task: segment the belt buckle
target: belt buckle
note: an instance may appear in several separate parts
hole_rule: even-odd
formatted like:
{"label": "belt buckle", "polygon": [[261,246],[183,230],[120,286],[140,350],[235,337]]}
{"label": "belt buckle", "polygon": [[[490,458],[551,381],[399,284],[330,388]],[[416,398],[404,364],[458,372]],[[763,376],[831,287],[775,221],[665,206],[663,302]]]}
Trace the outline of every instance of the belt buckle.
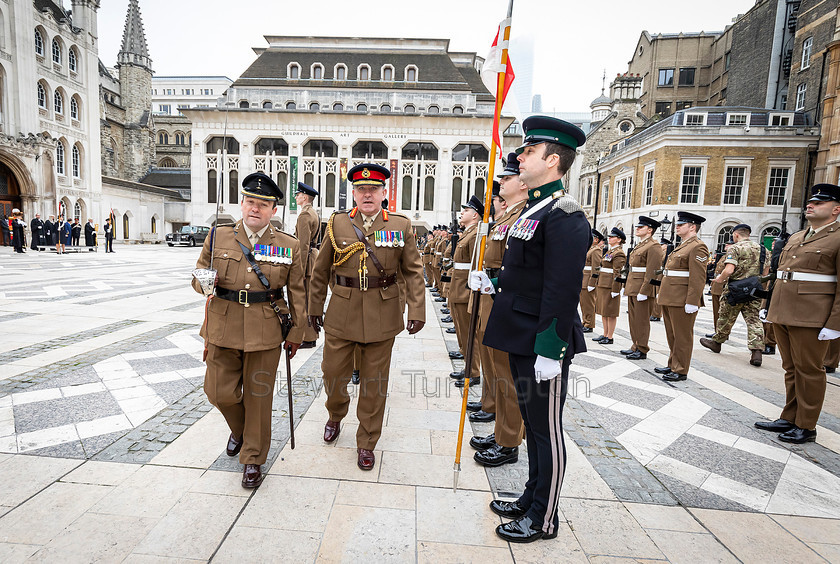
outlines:
{"label": "belt buckle", "polygon": [[238,294],[238,302],[246,307],[249,307],[250,305],[248,301],[248,294],[247,290],[240,290]]}
{"label": "belt buckle", "polygon": [[666,268],[667,269],[663,269],[663,274],[664,276],[668,276],[668,269]]}

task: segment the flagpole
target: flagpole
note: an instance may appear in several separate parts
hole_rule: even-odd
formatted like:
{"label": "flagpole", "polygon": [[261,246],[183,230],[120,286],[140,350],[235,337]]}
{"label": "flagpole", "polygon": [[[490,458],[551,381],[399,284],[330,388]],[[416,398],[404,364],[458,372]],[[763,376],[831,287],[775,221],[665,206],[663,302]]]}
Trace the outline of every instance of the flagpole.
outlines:
{"label": "flagpole", "polygon": [[[461,469],[460,463],[471,377],[473,352],[478,316],[480,293],[476,291],[471,291],[471,313],[465,353],[465,359],[464,384],[454,467],[453,492],[457,492],[458,481]],[[495,141],[499,131],[495,131],[492,136],[490,158],[487,182],[485,184],[485,203],[482,221],[479,226],[478,234],[481,239],[475,242],[479,247],[478,261],[475,266],[478,270],[483,269],[489,223],[490,210],[492,205],[492,183],[495,176],[495,165],[497,158],[497,151],[501,149]],[[502,51],[501,62],[501,72],[497,75],[496,96],[493,124],[496,129],[500,123],[501,113],[504,100],[504,94],[508,56],[508,42],[510,38],[511,20],[514,0],[510,0],[506,20],[507,24],[504,30],[499,30],[504,47]]]}

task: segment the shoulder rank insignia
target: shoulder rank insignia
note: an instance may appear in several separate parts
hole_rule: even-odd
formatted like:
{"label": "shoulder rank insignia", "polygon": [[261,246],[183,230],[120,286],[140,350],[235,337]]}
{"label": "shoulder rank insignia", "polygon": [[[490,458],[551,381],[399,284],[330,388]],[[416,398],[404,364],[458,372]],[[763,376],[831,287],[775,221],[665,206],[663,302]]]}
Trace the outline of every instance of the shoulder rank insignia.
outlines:
{"label": "shoulder rank insignia", "polygon": [[405,245],[404,236],[401,231],[390,231],[382,230],[374,232],[375,240],[375,245],[378,247],[402,247]]}
{"label": "shoulder rank insignia", "polygon": [[261,245],[257,244],[254,249],[254,256],[257,261],[278,264],[292,264],[292,249],[290,248],[276,247],[268,245]]}
{"label": "shoulder rank insignia", "polygon": [[535,231],[539,223],[539,220],[524,219],[520,218],[513,224],[510,236],[516,238],[521,239],[526,241],[532,239]]}

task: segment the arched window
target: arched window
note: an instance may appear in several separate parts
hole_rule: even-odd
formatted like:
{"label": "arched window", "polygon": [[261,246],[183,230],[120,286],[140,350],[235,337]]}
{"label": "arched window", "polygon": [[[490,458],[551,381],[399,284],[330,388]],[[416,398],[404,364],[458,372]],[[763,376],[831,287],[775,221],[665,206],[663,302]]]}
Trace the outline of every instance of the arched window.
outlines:
{"label": "arched window", "polygon": [[296,63],[290,63],[287,69],[287,75],[289,79],[294,79],[296,80],[300,78],[300,66]]}
{"label": "arched window", "polygon": [[761,232],[761,236],[759,240],[759,244],[765,245],[768,249],[768,250],[772,249],[772,240],[779,236],[781,231],[779,227],[775,226],[768,226]]}
{"label": "arched window", "polygon": [[370,80],[370,68],[368,64],[359,65],[357,72],[358,76],[358,80],[362,81],[366,81]]}
{"label": "arched window", "polygon": [[285,108],[287,110],[295,110],[296,108],[296,104],[294,101],[290,101],[286,103]]}
{"label": "arched window", "polygon": [[[317,156],[321,155],[325,157],[332,158],[337,157],[337,147],[336,143],[329,139],[315,139],[307,142],[304,146],[304,156]],[[313,185],[309,182],[303,181],[308,184]]]}
{"label": "arched window", "polygon": [[332,108],[334,112],[335,111],[343,111],[344,109],[343,103],[337,102],[335,103],[334,103]]}
{"label": "arched window", "polygon": [[440,108],[436,105],[429,105],[427,109],[427,113],[430,114],[439,114],[440,112]]}
{"label": "arched window", "polygon": [[352,147],[352,159],[387,159],[388,149],[386,145],[380,141],[359,141]]}
{"label": "arched window", "polygon": [[82,208],[81,201],[76,201],[74,205],[74,215],[73,213],[74,220],[77,220],[81,222],[82,214]]}
{"label": "arched window", "polygon": [[169,144],[169,140],[168,133],[164,131],[160,131],[158,137],[158,144],[163,145]]}
{"label": "arched window", "polygon": [[379,109],[380,112],[387,113],[391,112],[392,108],[391,108],[390,104],[382,104]]}
{"label": "arched window", "polygon": [[457,114],[459,115],[464,113],[464,110],[462,106],[458,105],[457,105],[452,108],[452,112],[453,114]]}
{"label": "arched window", "polygon": [[52,59],[54,63],[60,65],[62,62],[62,50],[61,45],[57,38],[53,39],[52,46]]}
{"label": "arched window", "polygon": [[61,175],[65,175],[65,167],[66,163],[65,148],[63,142],[59,140],[56,146],[56,172]]}
{"label": "arched window", "polygon": [[166,157],[161,160],[158,166],[162,168],[177,168],[177,163],[172,158]]}
{"label": "arched window", "polygon": [[127,213],[123,215],[123,222],[124,240],[128,240],[129,238],[129,217]]}
{"label": "arched window", "polygon": [[244,109],[246,109],[250,107],[250,105],[248,101],[246,100],[241,100],[239,103],[239,108]]}
{"label": "arched window", "polygon": [[725,242],[731,239],[734,225],[728,225],[721,228],[717,235],[717,249],[723,249]]}
{"label": "arched window", "polygon": [[452,161],[468,161],[473,160],[481,162],[487,162],[489,158],[489,152],[482,144],[458,144],[452,151]]}
{"label": "arched window", "polygon": [[256,155],[265,155],[271,153],[280,156],[288,156],[289,152],[287,142],[281,138],[262,138],[254,144],[254,151]]}
{"label": "arched window", "polygon": [[312,102],[311,104],[310,102],[309,109],[311,111],[316,111],[316,112],[320,110],[320,106],[318,102]]}
{"label": "arched window", "polygon": [[357,103],[356,110],[358,112],[367,112],[367,105],[364,103],[359,103],[358,105]]}
{"label": "arched window", "polygon": [[175,144],[179,146],[184,146],[186,143],[186,139],[185,134],[180,132],[176,132],[175,135]]}
{"label": "arched window", "polygon": [[214,136],[206,144],[206,152],[209,154],[214,154],[219,151],[226,150],[228,154],[239,154],[240,150],[240,146],[237,140],[233,137],[229,136],[225,137],[221,136]]}
{"label": "arched window", "polygon": [[56,114],[63,114],[63,96],[60,90],[56,90],[54,94],[54,110]]}
{"label": "arched window", "polygon": [[404,113],[415,113],[416,111],[416,107],[412,104],[406,104],[404,108]]}
{"label": "arched window", "polygon": [[311,68],[311,76],[313,80],[323,80],[323,74],[324,70],[323,66],[319,63],[314,63]]}
{"label": "arched window", "polygon": [[79,104],[75,96],[70,99],[70,113],[71,119],[75,120],[79,120],[80,113],[79,110]]}
{"label": "arched window", "polygon": [[39,108],[47,109],[46,96],[46,91],[43,85],[39,82],[37,85],[37,94],[38,104]]}
{"label": "arched window", "polygon": [[68,67],[71,72],[77,72],[78,68],[78,59],[76,49],[73,47],[71,47],[68,52]]}
{"label": "arched window", "polygon": [[156,219],[153,215],[153,217],[151,217],[151,224],[150,226],[152,235],[157,233],[156,228]]}
{"label": "arched window", "polygon": [[39,29],[35,29],[35,47],[36,55],[43,56],[44,54],[44,44],[43,37]]}
{"label": "arched window", "polygon": [[345,81],[347,76],[347,68],[344,64],[339,64],[335,66],[334,72],[335,76],[335,80],[340,81]]}
{"label": "arched window", "polygon": [[383,65],[381,72],[381,76],[382,76],[381,80],[385,82],[392,82],[394,79],[394,70],[393,66],[389,65]]}
{"label": "arched window", "polygon": [[409,142],[402,149],[402,159],[407,160],[423,159],[426,160],[438,160],[438,149],[433,143],[425,143]]}
{"label": "arched window", "polygon": [[411,65],[406,67],[405,72],[405,81],[410,82],[417,82],[417,67],[412,65]]}
{"label": "arched window", "polygon": [[272,109],[273,105],[271,101],[264,101],[262,105],[262,108],[265,109]]}
{"label": "arched window", "polygon": [[72,149],[72,174],[74,178],[81,178],[81,161],[80,150],[75,144]]}

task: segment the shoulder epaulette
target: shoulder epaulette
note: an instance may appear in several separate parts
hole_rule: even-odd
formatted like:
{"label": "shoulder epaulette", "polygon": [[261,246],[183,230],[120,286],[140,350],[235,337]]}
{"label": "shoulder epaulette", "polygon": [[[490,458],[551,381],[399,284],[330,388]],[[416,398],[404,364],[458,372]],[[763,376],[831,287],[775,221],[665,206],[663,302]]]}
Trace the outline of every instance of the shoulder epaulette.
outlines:
{"label": "shoulder epaulette", "polygon": [[575,199],[568,195],[564,194],[558,198],[554,205],[553,205],[552,209],[559,209],[563,211],[568,214],[571,214],[578,211],[583,211],[580,205]]}

